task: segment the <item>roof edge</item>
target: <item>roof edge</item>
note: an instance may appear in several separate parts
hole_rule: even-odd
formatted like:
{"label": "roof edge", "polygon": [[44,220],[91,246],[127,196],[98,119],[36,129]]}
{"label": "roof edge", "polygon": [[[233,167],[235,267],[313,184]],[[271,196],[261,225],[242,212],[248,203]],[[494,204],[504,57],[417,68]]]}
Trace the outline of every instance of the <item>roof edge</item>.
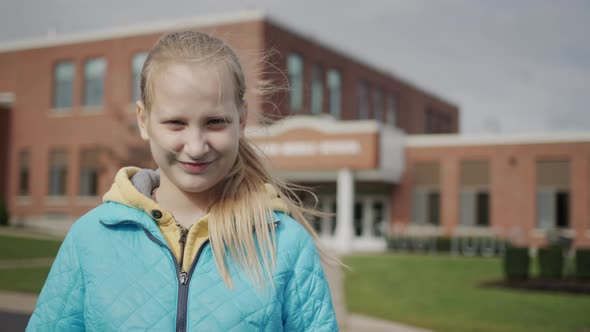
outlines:
{"label": "roof edge", "polygon": [[52,37],[42,38],[34,38],[25,40],[0,43],[0,52],[8,52],[51,47],[87,42],[98,41],[108,39],[142,35],[154,33],[160,33],[164,31],[189,28],[196,28],[222,24],[228,24],[252,21],[261,21],[267,19],[268,15],[265,11],[258,9],[248,9],[235,12],[211,15],[205,15],[183,19],[168,20],[149,24],[118,26],[114,28],[90,31],[79,33],[70,33]]}
{"label": "roof edge", "polygon": [[410,135],[406,136],[406,147],[426,148],[431,147],[477,146],[510,145],[541,144],[576,143],[590,143],[590,131],[584,131],[580,132],[562,132],[539,134],[492,136],[468,136],[452,134],[416,135]]}

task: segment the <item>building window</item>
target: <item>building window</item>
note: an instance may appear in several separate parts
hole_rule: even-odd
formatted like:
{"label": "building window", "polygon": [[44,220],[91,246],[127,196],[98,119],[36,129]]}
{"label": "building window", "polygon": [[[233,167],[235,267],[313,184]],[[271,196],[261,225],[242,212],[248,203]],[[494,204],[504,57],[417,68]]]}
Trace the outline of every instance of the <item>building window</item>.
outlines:
{"label": "building window", "polygon": [[489,162],[485,160],[471,160],[467,161],[462,161],[460,165],[460,183],[461,187],[460,206],[460,224],[466,226],[489,226],[489,202],[490,198],[489,191]]}
{"label": "building window", "polygon": [[388,112],[387,119],[387,123],[394,127],[397,126],[397,107],[398,109],[397,101],[398,103],[397,98],[394,94],[389,95],[387,106],[388,108],[387,114]]}
{"label": "building window", "polygon": [[440,225],[440,193],[437,191],[432,191],[428,193],[428,199],[427,212],[428,210],[427,222],[432,225]]}
{"label": "building window", "polygon": [[335,201],[330,205],[330,209],[331,215],[329,219],[329,234],[331,235],[335,235],[336,226],[337,222],[337,204]]}
{"label": "building window", "polygon": [[353,219],[354,232],[355,236],[362,236],[363,232],[363,213],[364,211],[362,202],[355,202],[354,207],[354,221]]}
{"label": "building window", "polygon": [[384,206],[383,202],[379,201],[373,203],[373,212],[374,220],[372,230],[372,235],[377,237],[381,237],[385,235],[384,229],[386,221],[385,220]]}
{"label": "building window", "polygon": [[485,227],[489,226],[489,191],[480,191],[462,190],[460,203],[461,207],[460,224],[464,226],[480,226]]}
{"label": "building window", "polygon": [[98,185],[100,164],[99,161],[99,151],[95,150],[83,150],[80,155],[80,161],[81,169],[80,167],[79,190],[79,196],[98,196]]}
{"label": "building window", "polygon": [[315,64],[312,69],[311,95],[311,110],[312,114],[318,114],[322,113],[323,109],[323,69],[319,64]]}
{"label": "building window", "polygon": [[368,99],[368,83],[364,80],[360,80],[357,84],[357,95],[358,119],[367,119],[368,117],[369,106]]}
{"label": "building window", "polygon": [[103,105],[104,93],[104,78],[106,70],[106,60],[103,58],[94,58],[86,61],[84,67],[84,91],[83,106],[99,106]]}
{"label": "building window", "polygon": [[373,93],[373,101],[374,119],[382,123],[384,122],[384,117],[385,113],[384,111],[383,94],[381,90],[379,89],[375,89]]}
{"label": "building window", "polygon": [[336,119],[340,119],[341,115],[341,77],[340,72],[334,69],[330,69],[327,73],[327,82],[329,93],[329,100],[330,114]]}
{"label": "building window", "polygon": [[413,174],[413,185],[414,187],[412,197],[412,222],[421,225],[440,225],[440,166],[438,162],[419,162],[414,164],[412,168]]}
{"label": "building window", "polygon": [[542,229],[561,228],[569,228],[570,226],[570,163],[566,160],[551,160],[547,161],[537,161],[537,178],[537,227]]}
{"label": "building window", "polygon": [[141,97],[141,85],[140,87],[141,79],[141,72],[146,59],[147,59],[148,53],[146,52],[140,52],[142,53],[137,53],[133,56],[132,61],[132,102],[140,101]]}
{"label": "building window", "polygon": [[476,198],[477,207],[476,210],[477,211],[476,218],[476,222],[477,226],[490,226],[490,196],[489,192],[478,192]]}
{"label": "building window", "polygon": [[300,54],[292,53],[288,55],[287,62],[287,69],[290,88],[290,97],[289,101],[291,112],[301,112],[303,105],[303,60]]}
{"label": "building window", "polygon": [[19,154],[19,176],[18,195],[23,196],[30,196],[30,154],[29,150],[22,150]]}
{"label": "building window", "polygon": [[413,193],[412,202],[412,222],[418,225],[427,225],[436,226],[440,224],[440,194],[437,188],[416,188]]}
{"label": "building window", "polygon": [[67,163],[67,152],[63,150],[54,150],[50,152],[49,186],[49,196],[65,196],[66,194]]}
{"label": "building window", "polygon": [[61,61],[56,64],[54,68],[54,83],[53,108],[58,109],[71,108],[73,103],[73,85],[75,74],[75,68],[73,62],[69,61]]}

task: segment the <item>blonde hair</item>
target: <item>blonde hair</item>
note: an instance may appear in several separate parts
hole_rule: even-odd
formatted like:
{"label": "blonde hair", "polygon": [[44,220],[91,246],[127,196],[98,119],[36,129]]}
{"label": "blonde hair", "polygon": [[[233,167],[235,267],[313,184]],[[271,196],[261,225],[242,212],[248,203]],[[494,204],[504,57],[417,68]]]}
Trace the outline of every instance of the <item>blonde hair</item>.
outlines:
{"label": "blonde hair", "polygon": [[[325,251],[319,243],[319,238],[305,216],[323,215],[313,209],[305,208],[296,191],[306,190],[299,186],[285,183],[271,175],[255,145],[240,137],[237,157],[230,172],[216,187],[216,195],[209,207],[209,236],[216,264],[228,287],[232,287],[232,282],[227,265],[231,258],[241,270],[246,271],[256,286],[262,286],[266,280],[272,285],[272,271],[276,262],[276,239],[273,221],[273,208],[267,187],[271,186],[278,194],[292,217],[302,225],[313,238],[322,259],[332,264],[341,264],[336,258]],[[233,81],[236,106],[241,110],[246,90],[244,75],[238,57],[228,44],[220,39],[205,33],[194,31],[183,31],[164,34],[149,52],[141,73],[141,100],[149,113],[153,99],[153,76],[158,67],[168,62],[186,61],[210,64],[218,64],[229,70]],[[266,88],[262,90],[268,92],[273,90]]]}

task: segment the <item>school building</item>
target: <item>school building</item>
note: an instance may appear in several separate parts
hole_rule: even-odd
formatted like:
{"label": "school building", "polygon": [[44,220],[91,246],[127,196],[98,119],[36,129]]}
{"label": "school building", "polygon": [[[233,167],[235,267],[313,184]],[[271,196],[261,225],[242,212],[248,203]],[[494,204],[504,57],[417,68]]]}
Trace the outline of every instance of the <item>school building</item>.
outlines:
{"label": "school building", "polygon": [[[139,137],[133,106],[139,95],[139,74],[147,52],[163,32],[181,29],[196,29],[217,35],[234,47],[240,57],[250,89],[246,96],[250,112],[247,136],[261,146],[278,176],[311,187],[318,196],[318,209],[335,214],[315,219],[313,224],[327,245],[341,252],[385,250],[385,237],[399,231],[419,235],[483,235],[509,237],[522,245],[539,246],[546,242],[550,231],[571,239],[576,247],[590,246],[590,132],[558,135],[471,138],[460,135],[458,106],[386,71],[369,64],[256,10],[84,34],[72,34],[0,45],[0,197],[8,205],[12,224],[66,230],[76,218],[100,203],[120,166],[154,167],[147,145]],[[254,92],[259,81],[273,81],[291,88],[279,90],[267,101]]]}

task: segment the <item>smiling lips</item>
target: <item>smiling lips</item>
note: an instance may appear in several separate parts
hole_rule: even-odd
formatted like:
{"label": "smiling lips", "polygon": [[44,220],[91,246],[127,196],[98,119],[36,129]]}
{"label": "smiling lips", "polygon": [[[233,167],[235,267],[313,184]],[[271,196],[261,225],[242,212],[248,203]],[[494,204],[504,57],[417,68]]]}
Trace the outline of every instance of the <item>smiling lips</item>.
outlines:
{"label": "smiling lips", "polygon": [[179,161],[179,164],[187,171],[193,173],[200,173],[206,171],[209,166],[213,163],[213,161],[207,162],[197,162],[199,163],[193,162],[185,162]]}

